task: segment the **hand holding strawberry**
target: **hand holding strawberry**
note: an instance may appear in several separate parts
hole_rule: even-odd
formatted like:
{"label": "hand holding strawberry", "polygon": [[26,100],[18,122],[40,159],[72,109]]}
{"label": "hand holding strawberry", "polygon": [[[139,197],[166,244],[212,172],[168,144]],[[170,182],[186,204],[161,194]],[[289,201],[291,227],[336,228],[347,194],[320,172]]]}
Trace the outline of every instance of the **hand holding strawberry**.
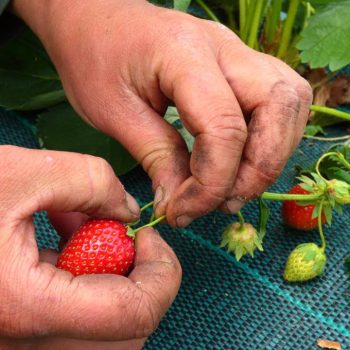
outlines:
{"label": "hand holding strawberry", "polygon": [[[33,348],[38,349],[53,335],[57,341],[61,337],[81,339],[116,341],[146,337],[153,331],[173,300],[178,290],[181,278],[181,268],[174,253],[155,231],[149,228],[140,230],[135,240],[136,253],[133,269],[127,277],[112,275],[85,275],[72,278],[71,273],[55,268],[48,260],[48,252],[39,254],[34,235],[34,227],[31,217],[36,210],[47,210],[53,212],[81,212],[96,217],[108,217],[129,222],[135,221],[139,215],[139,207],[133,198],[126,192],[108,164],[100,158],[73,153],[32,150],[8,146],[0,146],[0,166],[7,171],[0,172],[0,181],[3,185],[0,189],[0,278],[1,282],[0,295],[0,349],[13,346],[5,338],[26,338],[33,344]],[[50,258],[54,260],[58,255],[51,252]]]}

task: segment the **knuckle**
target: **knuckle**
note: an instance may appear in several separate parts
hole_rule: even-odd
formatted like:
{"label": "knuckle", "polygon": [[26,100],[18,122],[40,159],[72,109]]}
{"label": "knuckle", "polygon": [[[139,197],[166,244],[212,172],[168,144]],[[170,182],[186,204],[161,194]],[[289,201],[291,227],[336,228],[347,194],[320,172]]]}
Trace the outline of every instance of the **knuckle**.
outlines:
{"label": "knuckle", "polygon": [[286,104],[290,104],[295,105],[299,103],[299,97],[295,89],[287,82],[283,80],[277,80],[277,81],[273,83],[270,93],[278,98],[280,98],[282,103]]}
{"label": "knuckle", "polygon": [[300,78],[296,86],[296,91],[301,100],[308,105],[312,103],[313,97],[313,91],[309,83],[306,79],[302,78]]}
{"label": "knuckle", "polygon": [[[95,186],[101,186],[103,189],[106,185],[111,179],[114,174],[113,169],[112,169],[110,164],[104,159],[100,157],[88,157],[88,162],[90,162],[89,167],[89,172]],[[95,180],[98,179],[98,181]]]}
{"label": "knuckle", "polygon": [[252,168],[263,181],[265,184],[270,185],[274,183],[280,174],[282,168],[284,164],[284,161],[274,161],[274,162],[269,159],[262,159],[257,163],[250,161],[247,160],[250,168]]}
{"label": "knuckle", "polygon": [[201,37],[201,30],[197,23],[191,19],[187,15],[181,14],[177,14],[179,15],[170,19],[167,26],[168,28],[167,38],[172,37],[171,43],[167,43],[171,46],[173,45],[177,46],[179,44],[183,45],[185,41],[188,44],[194,41],[204,40]]}
{"label": "knuckle", "polygon": [[211,134],[219,135],[222,140],[226,140],[232,142],[232,140],[243,144],[246,141],[248,132],[247,131],[247,127],[241,114],[238,114],[234,109],[229,107],[225,108],[221,107],[215,107],[217,108],[211,111],[212,118],[204,124],[204,133]]}
{"label": "knuckle", "polygon": [[180,134],[174,134],[174,137],[171,143],[167,141],[165,142],[161,142],[157,140],[150,142],[144,145],[143,150],[143,154],[140,158],[140,162],[145,170],[152,179],[157,172],[167,166],[167,167],[171,166],[175,167],[183,164],[179,159],[185,158],[186,160],[187,148],[183,140],[180,136]]}
{"label": "knuckle", "polygon": [[84,207],[89,208],[94,208],[94,204],[103,202],[102,198],[106,197],[107,192],[110,190],[114,174],[113,170],[109,164],[106,160],[102,158],[85,155],[86,171],[87,175],[85,177],[87,183],[84,189],[89,192],[85,195],[87,195],[88,200],[84,205]]}
{"label": "knuckle", "polygon": [[280,80],[273,84],[270,92],[270,96],[274,102],[272,103],[279,107],[279,114],[281,119],[285,119],[288,121],[292,120],[296,120],[297,117],[300,110],[301,104],[301,100],[295,88],[294,88],[288,83],[282,80]]}

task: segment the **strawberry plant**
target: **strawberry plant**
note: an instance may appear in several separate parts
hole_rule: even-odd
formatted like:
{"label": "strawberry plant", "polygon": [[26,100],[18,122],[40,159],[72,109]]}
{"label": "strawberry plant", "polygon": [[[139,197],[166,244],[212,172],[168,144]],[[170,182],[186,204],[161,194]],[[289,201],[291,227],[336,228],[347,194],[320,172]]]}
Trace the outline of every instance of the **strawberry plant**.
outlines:
{"label": "strawberry plant", "polygon": [[260,217],[259,230],[260,236],[250,224],[245,224],[242,214],[238,213],[240,224],[234,223],[228,226],[223,233],[221,246],[228,246],[228,250],[234,253],[238,261],[246,254],[253,256],[255,248],[263,252],[262,241],[265,234],[268,215],[268,210],[265,204],[265,200],[275,200],[284,201],[282,209],[284,221],[287,225],[300,230],[307,230],[318,227],[321,243],[321,247],[314,243],[305,243],[298,246],[292,251],[285,266],[284,279],[288,282],[305,282],[321,275],[324,271],[327,259],[326,254],[326,241],[323,230],[323,224],[327,223],[331,227],[332,221],[333,209],[340,214],[343,212],[342,206],[350,203],[350,183],[337,179],[327,179],[321,174],[320,170],[322,163],[329,159],[336,163],[345,173],[350,174],[350,163],[344,155],[350,150],[347,142],[342,152],[329,151],[321,156],[316,163],[314,172],[310,172],[308,176],[303,175],[299,177],[300,183],[293,187],[287,194],[266,192],[261,195],[260,204]]}

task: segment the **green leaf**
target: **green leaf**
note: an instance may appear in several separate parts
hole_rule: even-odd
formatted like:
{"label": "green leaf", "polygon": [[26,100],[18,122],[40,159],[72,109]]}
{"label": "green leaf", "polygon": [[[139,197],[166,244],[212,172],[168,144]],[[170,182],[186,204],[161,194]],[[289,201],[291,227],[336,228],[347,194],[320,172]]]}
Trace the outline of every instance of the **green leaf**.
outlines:
{"label": "green leaf", "polygon": [[[319,126],[322,127],[326,127],[342,123],[346,122],[345,121],[344,119],[329,115],[324,113],[316,112],[314,116],[312,118],[310,126],[311,125]],[[339,107],[337,109],[346,111],[348,110],[344,110],[344,108]]]}
{"label": "green leaf", "polygon": [[183,125],[180,119],[177,109],[174,107],[168,107],[168,108],[165,114],[164,119],[170,124],[174,126],[181,135],[185,142],[190,153],[191,152],[192,152],[193,147],[195,140],[195,139]]}
{"label": "green leaf", "polygon": [[344,0],[310,0],[308,1],[314,8],[318,9],[322,8],[330,4],[331,3],[335,3],[343,1]]}
{"label": "green leaf", "polygon": [[319,207],[320,207],[320,203],[317,203],[317,204],[313,209],[312,215],[312,219],[314,219],[318,217]]}
{"label": "green leaf", "polygon": [[[350,184],[350,173],[339,161],[338,157],[331,156],[323,160],[320,165],[320,171],[323,177],[329,180],[334,179],[340,180]],[[336,144],[329,147],[327,151],[323,152],[326,153],[332,151],[341,153],[348,162],[350,162],[350,140],[345,142]],[[309,176],[315,172],[316,160],[314,163],[306,167],[302,167],[298,166],[296,168],[298,174],[303,174]]]}
{"label": "green leaf", "polygon": [[307,125],[304,130],[304,134],[310,136],[314,136],[318,134],[326,135],[323,128],[319,125]]}
{"label": "green leaf", "polygon": [[343,213],[343,209],[342,206],[337,203],[335,203],[334,208],[336,212],[340,215],[344,214]]}
{"label": "green leaf", "polygon": [[112,138],[100,132],[87,124],[79,117],[68,103],[63,103],[50,109],[39,116],[38,125],[38,135],[42,142],[44,148],[63,151],[67,151],[83,153],[101,157],[110,163],[117,175],[122,175],[134,168],[138,164],[123,147]]}
{"label": "green leaf", "polygon": [[311,186],[305,183],[301,183],[300,186],[300,187],[309,192],[313,192],[314,188],[314,186]]}
{"label": "green leaf", "polygon": [[174,124],[178,121],[180,121],[179,113],[178,112],[176,108],[176,107],[169,106],[164,116],[164,118],[168,123],[173,125]]}
{"label": "green leaf", "polygon": [[317,68],[329,66],[331,71],[335,71],[344,67],[350,63],[350,10],[350,0],[330,4],[322,10],[318,12],[309,19],[308,26],[301,32],[301,39],[296,47],[301,50],[301,59],[303,63],[308,63],[311,68]]}
{"label": "green leaf", "polygon": [[10,109],[23,110],[32,110],[46,108],[54,105],[65,100],[65,95],[60,80],[56,71],[48,56],[39,41],[29,29],[24,29],[22,32],[4,45],[0,47],[0,106]]}
{"label": "green leaf", "polygon": [[181,11],[186,12],[191,2],[191,0],[174,0],[174,9]]}
{"label": "green leaf", "polygon": [[268,218],[269,218],[270,210],[269,208],[263,199],[259,198],[259,217],[258,232],[260,240],[262,241],[266,233]]}
{"label": "green leaf", "polygon": [[326,205],[323,207],[323,211],[325,215],[327,224],[330,226],[331,226],[332,222],[332,207],[330,205]]}

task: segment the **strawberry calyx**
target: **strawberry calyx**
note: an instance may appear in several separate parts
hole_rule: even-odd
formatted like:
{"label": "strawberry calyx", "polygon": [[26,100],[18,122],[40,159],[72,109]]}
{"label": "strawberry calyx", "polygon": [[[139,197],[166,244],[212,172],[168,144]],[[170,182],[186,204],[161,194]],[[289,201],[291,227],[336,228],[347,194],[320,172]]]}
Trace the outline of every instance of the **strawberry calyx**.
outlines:
{"label": "strawberry calyx", "polygon": [[164,215],[150,222],[149,223],[135,229],[131,227],[133,225],[131,224],[127,225],[127,231],[126,235],[130,237],[135,239],[136,235],[137,232],[147,227],[152,227],[154,226],[165,219],[167,217]]}
{"label": "strawberry calyx", "polygon": [[221,247],[227,246],[227,251],[234,253],[237,261],[238,261],[244,256],[248,254],[253,257],[256,249],[263,252],[262,241],[253,225],[248,223],[234,222],[227,226],[222,235]]}
{"label": "strawberry calyx", "polygon": [[127,236],[133,238],[134,240],[136,236],[135,232],[135,228],[134,230],[131,226],[127,225],[127,230],[126,234]]}
{"label": "strawberry calyx", "polygon": [[[164,215],[156,219],[154,218],[154,214],[153,211],[149,223],[137,228],[132,227],[138,224],[139,224],[141,220],[140,219],[135,222],[126,224],[127,230],[126,235],[134,239],[135,239],[136,235],[137,232],[144,228],[148,227],[152,227],[162,221],[167,217]],[[154,201],[152,201],[146,204],[140,209],[141,213],[154,204]]]}

